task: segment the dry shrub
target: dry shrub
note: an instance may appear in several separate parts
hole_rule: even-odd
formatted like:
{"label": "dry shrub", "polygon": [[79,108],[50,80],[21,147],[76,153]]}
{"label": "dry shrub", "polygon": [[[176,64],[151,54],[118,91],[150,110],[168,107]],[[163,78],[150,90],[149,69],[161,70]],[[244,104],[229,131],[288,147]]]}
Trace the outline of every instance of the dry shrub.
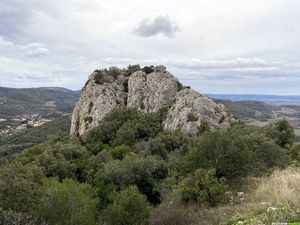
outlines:
{"label": "dry shrub", "polygon": [[300,168],[290,168],[283,170],[277,170],[273,172],[270,176],[262,178],[261,179],[256,189],[253,193],[254,197],[254,200],[260,202],[264,202],[268,204],[277,205],[284,203],[299,206],[300,204]]}
{"label": "dry shrub", "polygon": [[[184,208],[160,207],[152,213],[151,218],[150,225],[179,225],[183,224],[190,225],[211,225],[228,224],[232,217],[241,217],[241,218],[254,213],[261,214],[266,212],[269,207],[278,207],[282,204],[288,205],[292,208],[300,208],[300,168],[290,168],[283,170],[276,170],[269,176],[258,178],[248,178],[243,180],[244,184],[239,184],[243,191],[246,191],[246,196],[245,200],[238,203],[216,206],[218,207],[213,207],[205,208],[198,205],[189,205]],[[280,209],[275,216],[269,215],[272,220],[277,216],[280,215],[284,218],[292,218],[290,214],[287,213],[282,215]],[[260,220],[256,221],[254,216],[251,223],[257,225],[262,224]],[[238,189],[234,191],[242,191]],[[187,218],[187,222],[183,220]]]}
{"label": "dry shrub", "polygon": [[176,204],[165,204],[160,206],[151,213],[150,218],[150,225],[189,225],[193,224],[192,218],[190,216],[187,211],[183,207]]}

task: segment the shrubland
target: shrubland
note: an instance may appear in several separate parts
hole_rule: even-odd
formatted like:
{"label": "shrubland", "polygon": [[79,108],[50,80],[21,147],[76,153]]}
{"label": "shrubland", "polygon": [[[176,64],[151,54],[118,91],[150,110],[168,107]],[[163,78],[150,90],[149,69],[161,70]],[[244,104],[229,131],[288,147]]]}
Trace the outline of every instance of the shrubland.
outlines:
{"label": "shrubland", "polygon": [[[106,116],[99,126],[78,139],[58,135],[52,136],[45,142],[34,146],[21,152],[16,158],[7,162],[0,167],[0,224],[35,225],[41,224],[50,225],[72,224],[95,225],[105,224],[112,225],[131,225],[148,224],[152,225],[225,224],[257,224],[265,224],[272,220],[296,220],[300,206],[299,189],[300,183],[298,166],[300,158],[299,144],[294,144],[293,130],[285,120],[260,128],[239,124],[226,131],[215,131],[211,129],[204,129],[198,137],[190,137],[179,131],[164,131],[162,127],[164,112],[156,113],[143,113],[130,109],[116,109]],[[288,168],[292,164],[295,168]]]}

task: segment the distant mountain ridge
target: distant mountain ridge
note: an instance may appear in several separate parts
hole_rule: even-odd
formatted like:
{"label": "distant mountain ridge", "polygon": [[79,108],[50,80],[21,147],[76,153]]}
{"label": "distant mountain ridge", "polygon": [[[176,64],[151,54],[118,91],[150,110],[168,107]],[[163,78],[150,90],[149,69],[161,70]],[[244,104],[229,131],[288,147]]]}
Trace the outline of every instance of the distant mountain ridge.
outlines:
{"label": "distant mountain ridge", "polygon": [[210,97],[216,99],[228,100],[235,101],[285,101],[296,102],[300,102],[300,95],[267,95],[249,94],[206,94]]}
{"label": "distant mountain ridge", "polygon": [[74,105],[78,100],[80,93],[79,91],[75,91],[69,90],[65,88],[55,87],[27,88],[14,88],[0,87],[0,116],[16,116],[22,114],[31,114],[36,113],[41,114],[55,112],[72,112]]}

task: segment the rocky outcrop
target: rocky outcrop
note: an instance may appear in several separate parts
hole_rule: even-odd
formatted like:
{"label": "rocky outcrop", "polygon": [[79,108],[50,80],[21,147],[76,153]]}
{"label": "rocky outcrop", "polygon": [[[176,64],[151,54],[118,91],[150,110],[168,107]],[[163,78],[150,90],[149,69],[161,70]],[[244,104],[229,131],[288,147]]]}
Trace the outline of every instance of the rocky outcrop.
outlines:
{"label": "rocky outcrop", "polygon": [[81,93],[80,100],[76,105],[73,112],[72,117],[71,128],[70,132],[72,136],[78,136],[83,134],[87,131],[94,127],[96,127],[103,118],[107,114],[113,109],[117,107],[124,107],[126,98],[127,98],[124,83],[124,77],[120,76],[113,77],[106,71],[97,71],[92,72],[86,84]]}
{"label": "rocky outcrop", "polygon": [[191,89],[183,89],[177,93],[175,102],[171,108],[168,111],[166,118],[164,122],[164,128],[168,130],[173,130],[180,129],[184,132],[189,134],[193,136],[197,134],[199,130],[199,128],[203,123],[207,123],[211,129],[226,129],[230,127],[231,122],[234,122],[234,118],[233,118],[226,112],[223,104],[218,104],[212,100],[202,95]]}
{"label": "rocky outcrop", "polygon": [[163,125],[165,129],[170,130],[181,129],[182,131],[191,135],[196,135],[200,127],[204,122],[213,129],[227,129],[231,123],[235,121],[233,117],[225,111],[224,105],[215,103],[214,101],[202,95],[191,89],[183,87],[177,79],[162,66],[157,66],[146,72],[141,70],[135,72],[129,75],[127,70],[121,70],[115,67],[110,68],[107,70],[97,70],[92,73],[82,91],[80,99],[76,105],[72,116],[71,133],[72,136],[79,136],[85,133],[89,130],[97,126],[107,113],[108,114],[113,108],[120,107],[136,108],[144,112],[157,112],[163,109],[168,109]]}
{"label": "rocky outcrop", "polygon": [[154,72],[147,74],[141,71],[135,73],[130,76],[128,83],[128,94],[127,107],[132,108],[136,108],[145,112],[157,112],[163,108],[167,108],[173,105],[175,101],[175,97],[178,91],[179,87],[179,82],[173,75],[166,71],[166,68],[162,66],[155,68]]}

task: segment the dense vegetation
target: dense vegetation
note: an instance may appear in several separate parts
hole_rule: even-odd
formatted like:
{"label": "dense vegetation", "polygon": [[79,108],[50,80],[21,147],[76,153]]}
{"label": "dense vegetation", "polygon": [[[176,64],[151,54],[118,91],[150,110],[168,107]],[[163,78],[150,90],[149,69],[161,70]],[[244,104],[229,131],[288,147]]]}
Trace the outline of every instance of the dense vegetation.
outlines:
{"label": "dense vegetation", "polygon": [[179,131],[169,132],[162,130],[162,123],[165,113],[142,113],[135,110],[117,109],[106,116],[98,127],[79,139],[74,139],[61,135],[52,136],[45,142],[25,150],[15,159],[0,167],[0,223],[8,225],[36,225],[40,224],[51,225],[98,225],[102,224],[117,225],[182,225],[195,224],[195,220],[183,209],[189,206],[212,208],[232,203],[228,193],[236,188],[247,176],[259,176],[269,173],[276,168],[283,168],[292,163],[299,163],[300,150],[299,145],[294,145],[294,132],[285,119],[263,129],[239,124],[226,131],[209,131],[205,128],[199,137],[190,137]]}

